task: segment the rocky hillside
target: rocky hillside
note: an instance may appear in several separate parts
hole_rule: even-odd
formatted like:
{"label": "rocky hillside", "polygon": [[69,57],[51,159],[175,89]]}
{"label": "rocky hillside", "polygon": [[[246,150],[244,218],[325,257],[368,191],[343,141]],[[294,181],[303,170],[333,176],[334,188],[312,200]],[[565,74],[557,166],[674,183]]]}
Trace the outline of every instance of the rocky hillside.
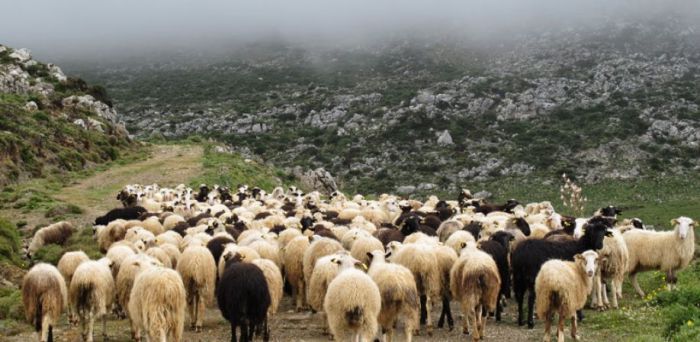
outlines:
{"label": "rocky hillside", "polygon": [[124,126],[117,123],[117,114],[103,87],[87,85],[82,79],[67,77],[58,66],[35,61],[27,49],[12,49],[0,44],[0,186],[32,177],[38,177],[64,171],[80,170],[94,164],[117,159],[123,151],[133,148],[134,144]]}
{"label": "rocky hillside", "polygon": [[454,191],[463,184],[503,177],[556,177],[563,172],[590,183],[603,179],[621,179],[658,174],[682,174],[700,169],[700,78],[700,26],[669,16],[635,21],[617,18],[604,24],[552,32],[540,31],[513,37],[508,41],[473,44],[446,38],[427,40],[400,39],[372,46],[352,49],[308,49],[284,43],[256,44],[227,53],[225,58],[211,59],[175,57],[146,63],[74,68],[84,77],[105,83],[119,104],[128,128],[139,136],[179,137],[196,134],[222,138],[239,151],[297,171],[322,167],[331,172],[343,188],[410,193],[417,191]]}

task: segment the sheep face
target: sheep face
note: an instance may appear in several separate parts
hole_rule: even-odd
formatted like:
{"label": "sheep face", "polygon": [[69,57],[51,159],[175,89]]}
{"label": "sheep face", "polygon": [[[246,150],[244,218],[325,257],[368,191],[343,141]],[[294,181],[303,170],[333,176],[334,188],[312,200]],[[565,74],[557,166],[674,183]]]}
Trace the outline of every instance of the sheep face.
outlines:
{"label": "sheep face", "polygon": [[575,256],[575,260],[583,264],[587,277],[591,278],[595,275],[597,267],[598,259],[598,254],[594,251],[588,250]]}
{"label": "sheep face", "polygon": [[589,247],[590,245],[594,250],[599,250],[603,248],[603,241],[605,237],[613,237],[612,233],[606,225],[599,223],[591,223],[584,225],[583,232],[583,236],[579,239],[586,241]]}
{"label": "sheep face", "polygon": [[601,208],[600,210],[601,216],[606,217],[615,217],[623,212],[617,208],[613,206],[607,206],[609,207]]}
{"label": "sheep face", "polygon": [[641,219],[637,218],[633,218],[631,222],[634,227],[638,229],[646,229],[644,224],[643,223]]}
{"label": "sheep face", "polygon": [[678,235],[681,240],[685,239],[688,235],[689,230],[694,228],[696,224],[693,220],[687,217],[679,217],[679,218],[671,220],[671,224],[674,226],[677,231]]}

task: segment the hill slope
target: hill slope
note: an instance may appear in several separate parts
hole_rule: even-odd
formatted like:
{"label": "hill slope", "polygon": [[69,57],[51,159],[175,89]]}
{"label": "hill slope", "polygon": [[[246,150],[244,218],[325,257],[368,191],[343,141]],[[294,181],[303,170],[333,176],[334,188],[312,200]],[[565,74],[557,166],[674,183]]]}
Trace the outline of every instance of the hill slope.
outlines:
{"label": "hill slope", "polygon": [[284,42],[260,43],[232,50],[225,58],[209,59],[196,54],[156,59],[148,63],[74,68],[81,75],[107,84],[121,108],[129,129],[141,136],[179,137],[196,134],[220,137],[245,154],[257,154],[281,167],[327,168],[349,189],[362,188],[377,192],[396,190],[401,184],[406,192],[436,188],[452,192],[466,182],[487,180],[505,176],[557,177],[563,172],[590,182],[608,178],[622,179],[651,174],[683,174],[700,168],[700,110],[700,75],[700,30],[695,24],[669,16],[632,21],[621,18],[591,27],[575,27],[557,32],[540,32],[518,35],[507,41],[472,44],[441,37],[423,40],[402,39],[354,49],[308,48]]}
{"label": "hill slope", "polygon": [[123,153],[136,148],[123,125],[117,124],[117,115],[104,89],[98,86],[90,86],[80,79],[65,76],[59,67],[34,61],[27,49],[16,50],[0,45],[0,140],[0,185],[47,175],[57,172],[81,170],[95,164],[118,159]]}

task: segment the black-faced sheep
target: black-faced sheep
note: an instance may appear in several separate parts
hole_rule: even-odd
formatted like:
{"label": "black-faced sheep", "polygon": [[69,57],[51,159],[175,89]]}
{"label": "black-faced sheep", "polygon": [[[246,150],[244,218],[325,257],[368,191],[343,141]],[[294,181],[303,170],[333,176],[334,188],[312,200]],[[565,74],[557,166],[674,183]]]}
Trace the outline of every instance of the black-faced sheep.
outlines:
{"label": "black-faced sheep", "polygon": [[398,320],[402,319],[404,326],[404,330],[407,342],[411,340],[414,329],[418,327],[418,315],[419,303],[418,294],[413,274],[406,267],[396,264],[391,264],[386,262],[383,249],[367,253],[370,263],[368,274],[377,285],[379,289],[381,297],[381,310],[378,316],[378,322],[382,330],[386,337],[386,341],[391,341],[393,337],[394,328]]}
{"label": "black-faced sheep", "polygon": [[131,220],[135,220],[139,218],[142,214],[147,212],[147,210],[140,206],[133,206],[135,207],[121,208],[116,208],[111,210],[104,215],[96,218],[94,225],[106,225],[113,221],[117,219]]}
{"label": "black-faced sheep", "polygon": [[82,326],[82,334],[83,340],[89,342],[93,341],[93,335],[94,319],[102,317],[103,329],[103,338],[106,339],[106,316],[114,299],[115,287],[113,276],[110,268],[112,261],[107,258],[103,258],[98,261],[86,261],[80,264],[74,274],[69,289],[70,302],[73,307],[73,311],[78,315]]}
{"label": "black-faced sheep", "polygon": [[639,296],[644,297],[644,293],[637,281],[636,276],[638,272],[656,269],[666,273],[666,283],[668,288],[673,288],[677,280],[676,273],[686,267],[694,256],[695,246],[694,230],[698,223],[687,217],[680,217],[671,221],[674,230],[661,232],[647,230],[633,229],[622,234],[629,251],[629,258],[628,269],[631,281]]}
{"label": "black-faced sheep", "polygon": [[192,327],[197,333],[201,330],[205,308],[208,304],[212,303],[216,284],[217,271],[217,267],[211,252],[206,247],[198,246],[192,246],[185,249],[181,256],[176,269],[181,276],[187,295],[187,304]]}
{"label": "black-faced sheep", "polygon": [[39,341],[44,342],[53,341],[53,327],[59,320],[62,312],[67,303],[67,293],[66,284],[60,272],[52,265],[44,263],[35,264],[25,275],[22,284],[22,296],[24,311],[26,319],[31,325],[35,327],[35,331],[39,333]]}
{"label": "black-faced sheep", "polygon": [[245,342],[252,341],[255,332],[264,329],[263,339],[267,342],[269,335],[267,328],[267,315],[271,300],[267,282],[262,270],[257,265],[241,262],[239,254],[231,255],[226,254],[222,257],[225,262],[224,271],[219,284],[216,295],[219,308],[224,318],[230,322],[231,328],[232,341],[236,341],[236,330],[239,326],[241,330],[241,337],[240,341]]}
{"label": "black-faced sheep", "polygon": [[34,253],[42,247],[48,244],[56,244],[63,245],[72,235],[75,231],[75,229],[71,223],[65,221],[61,221],[42,228],[36,231],[27,249],[27,257],[31,258]]}
{"label": "black-faced sheep", "polygon": [[535,287],[537,295],[537,301],[536,305],[538,318],[545,320],[544,336],[543,341],[548,342],[550,338],[551,324],[555,313],[559,314],[559,322],[557,332],[558,342],[564,342],[564,324],[566,319],[571,319],[571,337],[575,340],[579,340],[577,333],[577,322],[576,311],[582,309],[586,302],[588,295],[591,291],[593,278],[595,276],[598,259],[598,255],[595,251],[589,250],[574,256],[574,261],[550,260],[544,263],[536,278]]}
{"label": "black-faced sheep", "polygon": [[486,320],[485,314],[496,309],[501,282],[496,263],[490,255],[471,246],[466,246],[461,252],[459,258],[452,268],[450,275],[450,287],[453,297],[460,302],[465,319],[463,325],[463,333],[468,333],[470,322],[473,329],[471,333],[473,341],[478,341],[484,336]]}
{"label": "black-faced sheep", "polygon": [[352,340],[357,341],[369,341],[376,334],[378,325],[377,318],[380,314],[381,302],[381,295],[377,284],[365,273],[354,268],[358,265],[363,265],[359,261],[348,259],[336,260],[340,267],[340,273],[328,284],[328,290],[325,295],[323,307],[327,315],[328,325],[333,336],[336,341]]}
{"label": "black-faced sheep", "polygon": [[129,316],[132,320],[134,329],[132,337],[139,342],[143,331],[150,340],[181,342],[184,327],[186,302],[186,292],[180,275],[174,270],[162,267],[149,267],[138,274],[134,282],[128,306]]}
{"label": "black-faced sheep", "polygon": [[551,259],[572,260],[574,255],[590,249],[597,250],[602,249],[604,237],[612,235],[607,226],[600,223],[585,226],[585,233],[579,240],[563,241],[554,241],[534,239],[529,239],[520,243],[512,253],[513,288],[518,306],[518,324],[523,326],[523,303],[525,292],[529,292],[528,303],[528,328],[533,329],[534,323],[535,279],[543,263]]}

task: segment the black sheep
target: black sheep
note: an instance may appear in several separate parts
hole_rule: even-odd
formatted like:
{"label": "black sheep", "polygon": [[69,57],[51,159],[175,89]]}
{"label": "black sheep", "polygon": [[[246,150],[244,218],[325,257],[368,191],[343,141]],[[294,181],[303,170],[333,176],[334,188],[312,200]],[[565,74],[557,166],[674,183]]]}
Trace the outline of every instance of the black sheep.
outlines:
{"label": "black sheep", "polygon": [[481,222],[477,221],[472,221],[462,229],[470,233],[471,233],[474,238],[477,242],[480,238],[481,232],[483,230],[483,226]]}
{"label": "black sheep", "polygon": [[230,243],[235,243],[234,240],[226,236],[219,236],[210,240],[206,245],[209,250],[213,256],[217,266],[221,256],[224,250],[226,245]]}
{"label": "black sheep", "polygon": [[612,218],[618,217],[616,216],[622,213],[622,211],[621,210],[611,205],[606,207],[600,208],[596,213],[600,215],[598,216],[609,217],[614,217]]}
{"label": "black sheep", "polygon": [[555,241],[536,239],[528,239],[521,242],[512,253],[513,286],[518,307],[518,324],[523,326],[523,303],[525,292],[529,290],[528,305],[528,328],[532,329],[534,325],[534,319],[533,315],[535,295],[535,279],[543,263],[551,259],[573,260],[574,255],[581,253],[587,250],[600,250],[603,246],[603,240],[605,236],[613,236],[606,225],[600,223],[586,224],[585,233],[579,240],[561,241]]}
{"label": "black sheep", "polygon": [[477,206],[475,211],[481,213],[485,215],[491,212],[496,211],[500,211],[508,213],[512,213],[512,210],[520,203],[513,199],[508,199],[504,205],[486,204],[481,204]]}
{"label": "black sheep", "polygon": [[210,212],[210,209],[207,209],[207,211],[196,216],[192,217],[187,220],[187,223],[192,227],[196,226],[201,219],[213,217],[212,216]]}
{"label": "black sheep", "polygon": [[394,241],[401,242],[406,238],[397,228],[389,228],[383,227],[374,232],[373,236],[380,240],[383,246],[386,246],[390,242]]}
{"label": "black sheep", "polygon": [[204,184],[203,183],[200,187],[199,191],[195,196],[195,200],[197,200],[199,202],[203,202],[207,201],[210,189]]}
{"label": "black sheep", "polygon": [[401,227],[400,232],[405,236],[409,235],[416,232],[421,232],[429,236],[437,236],[436,230],[431,227],[424,225],[420,224],[420,217],[417,215],[412,215],[405,219]]}
{"label": "black sheep", "polygon": [[428,226],[434,229],[435,230],[437,230],[441,224],[443,220],[435,214],[431,214],[426,215],[421,221],[421,224],[424,225]]}
{"label": "black sheep", "polygon": [[135,207],[120,208],[116,208],[111,210],[106,214],[95,219],[95,225],[106,225],[115,220],[119,219],[130,220],[134,220],[138,219],[141,215],[147,212],[147,210],[140,206],[133,206]]}
{"label": "black sheep", "polygon": [[236,329],[240,326],[241,336],[239,341],[244,342],[252,341],[255,334],[263,329],[263,341],[269,341],[269,331],[267,325],[267,312],[271,302],[268,285],[263,273],[258,267],[253,264],[240,262],[240,255],[226,256],[225,269],[216,290],[218,306],[224,318],[230,322],[231,328],[231,342],[237,342]]}
{"label": "black sheep", "polygon": [[186,230],[191,227],[190,226],[187,222],[181,221],[182,222],[178,222],[171,230],[178,233],[179,234],[184,237],[186,234]]}
{"label": "black sheep", "polygon": [[489,237],[489,240],[479,242],[478,247],[485,252],[492,256],[497,265],[501,281],[501,285],[499,293],[499,299],[497,303],[496,314],[496,320],[500,322],[502,310],[501,297],[510,298],[511,296],[510,271],[508,254],[510,242],[515,239],[513,235],[505,231],[498,231]]}

